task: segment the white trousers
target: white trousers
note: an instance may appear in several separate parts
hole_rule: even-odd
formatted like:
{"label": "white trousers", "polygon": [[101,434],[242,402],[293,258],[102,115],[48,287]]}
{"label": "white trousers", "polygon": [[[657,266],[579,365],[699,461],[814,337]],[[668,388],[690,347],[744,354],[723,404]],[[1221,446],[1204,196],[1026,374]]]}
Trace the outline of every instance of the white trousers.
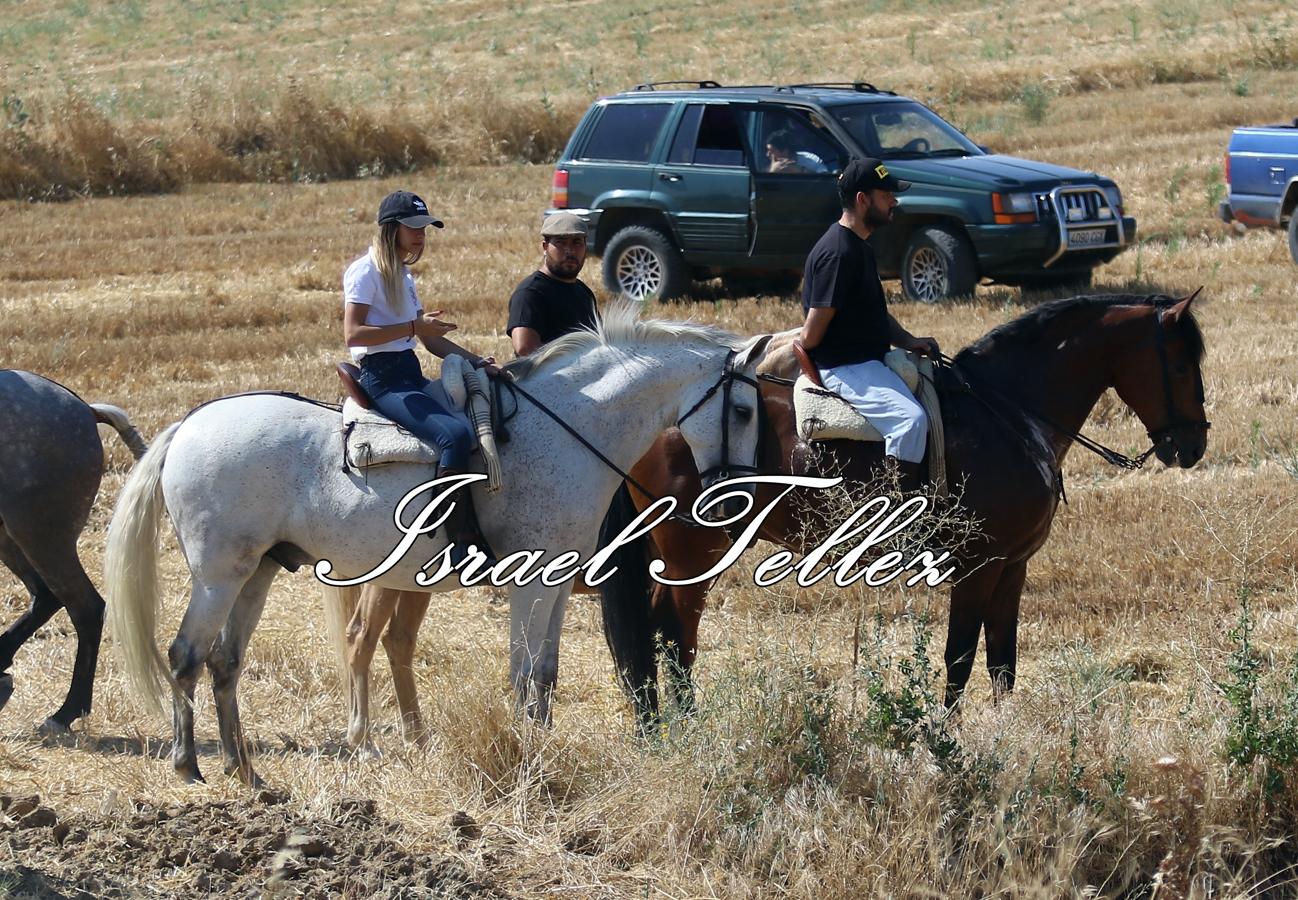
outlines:
{"label": "white trousers", "polygon": [[926,414],[899,376],[881,361],[871,361],[820,369],[824,386],[840,395],[864,416],[884,437],[885,453],[900,460],[913,463],[922,462],[925,450],[928,426]]}

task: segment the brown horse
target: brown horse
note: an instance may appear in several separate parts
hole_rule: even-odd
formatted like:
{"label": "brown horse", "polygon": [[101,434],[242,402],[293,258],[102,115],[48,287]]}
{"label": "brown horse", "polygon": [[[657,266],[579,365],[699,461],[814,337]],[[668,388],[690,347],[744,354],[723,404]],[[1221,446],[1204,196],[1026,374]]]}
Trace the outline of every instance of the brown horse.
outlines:
{"label": "brown horse", "polygon": [[[1062,460],[1101,393],[1112,387],[1146,425],[1162,463],[1192,467],[1207,447],[1200,372],[1203,342],[1188,299],[1177,301],[1158,296],[1089,296],[1047,303],[996,329],[960,353],[955,368],[969,388],[942,392],[948,479],[963,486],[962,504],[980,523],[980,538],[960,548],[960,580],[953,586],[946,652],[948,704],[956,702],[970,675],[980,633],[986,633],[988,667],[998,691],[1011,689],[1015,676],[1018,609],[1028,560],[1044,543],[1057,507]],[[689,677],[708,585],[673,587],[650,584],[645,564],[647,546],[624,548],[614,560],[618,573],[601,586],[605,633],[617,667],[641,717],[653,717],[657,708],[657,647],[683,678],[672,680],[684,705],[693,697]],[[392,666],[405,735],[418,741],[423,735],[411,666],[415,634],[427,608],[428,594],[367,589],[352,615],[347,637],[353,713],[349,741],[361,744],[368,722],[366,681],[369,665],[381,634]],[[761,369],[771,380],[761,386],[765,423],[759,471],[770,474],[807,474],[812,459],[833,455],[835,473],[853,481],[867,481],[878,471],[882,445],[840,441],[826,443],[818,456],[797,438],[790,387],[777,382],[797,372],[788,333],[773,340]],[[683,580],[710,569],[730,545],[721,529],[692,527],[670,519],[652,531],[653,554],[664,560],[666,579]],[[689,451],[676,432],[668,431],[632,471],[633,479],[656,496],[674,496],[686,510],[701,490]],[[796,550],[805,539],[796,492],[766,517],[760,537]],[[610,511],[604,533],[615,534],[650,500],[638,490],[623,488]],[[764,508],[774,497],[762,487],[756,505]]]}
{"label": "brown horse", "polygon": [[[1062,461],[1098,398],[1110,387],[1140,418],[1155,445],[1150,450],[1165,465],[1193,466],[1205,453],[1207,432],[1200,367],[1204,344],[1187,297],[1178,301],[1163,296],[1085,296],[1046,303],[989,333],[957,355],[953,372],[960,386],[941,390],[948,479],[963,486],[959,503],[979,524],[979,535],[959,548],[945,653],[947,706],[957,702],[971,673],[980,633],[985,633],[988,669],[996,692],[1011,690],[1015,681],[1018,613],[1028,562],[1046,541],[1062,489]],[[656,651],[660,646],[670,668],[684,675],[672,681],[682,706],[692,703],[691,673],[707,585],[672,587],[649,582],[643,560],[629,550],[617,563],[618,575],[602,586],[605,633],[618,668],[642,718],[656,714]],[[767,383],[761,388],[766,418],[760,472],[806,475],[813,456],[796,435],[790,387]],[[652,532],[655,554],[665,562],[664,578],[679,581],[709,570],[729,545],[718,529],[698,529],[667,521]],[[640,482],[688,503],[700,490],[688,456],[669,432],[657,445],[664,451]],[[837,461],[833,472],[853,481],[869,481],[881,460],[881,445],[837,441],[822,446]],[[767,517],[758,536],[797,551],[806,538],[793,493]],[[623,489],[604,527],[615,533],[648,501],[634,489]],[[797,369],[788,353],[769,353],[766,365],[788,374]],[[759,489],[756,506],[763,508],[774,496]]]}

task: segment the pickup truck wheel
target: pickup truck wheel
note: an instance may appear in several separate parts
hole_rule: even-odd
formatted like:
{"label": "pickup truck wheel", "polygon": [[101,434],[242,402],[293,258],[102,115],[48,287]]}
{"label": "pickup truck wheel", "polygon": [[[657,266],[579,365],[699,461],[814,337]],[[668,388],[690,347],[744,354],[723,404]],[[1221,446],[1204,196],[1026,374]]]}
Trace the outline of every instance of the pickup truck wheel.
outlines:
{"label": "pickup truck wheel", "polygon": [[1291,257],[1296,264],[1298,264],[1298,207],[1291,214],[1288,229],[1288,240]]}
{"label": "pickup truck wheel", "polygon": [[978,278],[974,251],[965,237],[946,226],[925,226],[915,230],[907,244],[903,259],[902,272],[903,291],[907,299],[928,303],[972,294]]}
{"label": "pickup truck wheel", "polygon": [[622,294],[640,302],[655,295],[661,302],[685,294],[689,285],[688,271],[680,252],[666,235],[655,229],[643,226],[627,226],[615,233],[606,246],[603,257],[603,276],[606,289],[615,294]]}

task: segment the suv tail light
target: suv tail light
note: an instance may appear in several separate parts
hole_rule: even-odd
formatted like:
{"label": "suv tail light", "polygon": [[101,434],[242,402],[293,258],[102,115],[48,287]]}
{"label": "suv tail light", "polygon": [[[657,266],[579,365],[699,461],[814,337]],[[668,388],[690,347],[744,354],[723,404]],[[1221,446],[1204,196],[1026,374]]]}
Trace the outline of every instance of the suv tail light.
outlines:
{"label": "suv tail light", "polygon": [[569,174],[566,169],[558,168],[554,171],[552,186],[552,206],[557,209],[564,209],[568,207],[568,194]]}
{"label": "suv tail light", "polygon": [[993,216],[995,224],[1009,224],[1032,223],[1037,221],[1036,202],[1035,196],[1029,193],[1021,194],[1010,194],[992,193],[992,202]]}

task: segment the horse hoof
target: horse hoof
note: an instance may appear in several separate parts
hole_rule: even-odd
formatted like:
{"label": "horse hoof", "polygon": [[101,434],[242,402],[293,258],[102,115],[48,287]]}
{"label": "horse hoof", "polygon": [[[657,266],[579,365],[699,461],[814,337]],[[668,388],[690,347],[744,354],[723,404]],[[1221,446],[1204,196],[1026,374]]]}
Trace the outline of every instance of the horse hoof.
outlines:
{"label": "horse hoof", "polygon": [[13,688],[13,679],[11,674],[4,673],[0,675],[0,710],[6,705],[12,694]]}
{"label": "horse hoof", "polygon": [[176,773],[183,783],[188,784],[206,784],[205,780],[196,766],[176,766]]}
{"label": "horse hoof", "polygon": [[58,742],[64,742],[72,739],[72,733],[69,727],[51,717],[43,721],[36,729],[38,735],[43,739]]}
{"label": "horse hoof", "polygon": [[383,759],[383,753],[378,747],[371,743],[367,743],[355,749],[355,755],[357,759],[368,761],[377,761]]}
{"label": "horse hoof", "polygon": [[407,743],[426,750],[430,746],[431,740],[429,733],[426,728],[420,727],[404,729],[402,737]]}

